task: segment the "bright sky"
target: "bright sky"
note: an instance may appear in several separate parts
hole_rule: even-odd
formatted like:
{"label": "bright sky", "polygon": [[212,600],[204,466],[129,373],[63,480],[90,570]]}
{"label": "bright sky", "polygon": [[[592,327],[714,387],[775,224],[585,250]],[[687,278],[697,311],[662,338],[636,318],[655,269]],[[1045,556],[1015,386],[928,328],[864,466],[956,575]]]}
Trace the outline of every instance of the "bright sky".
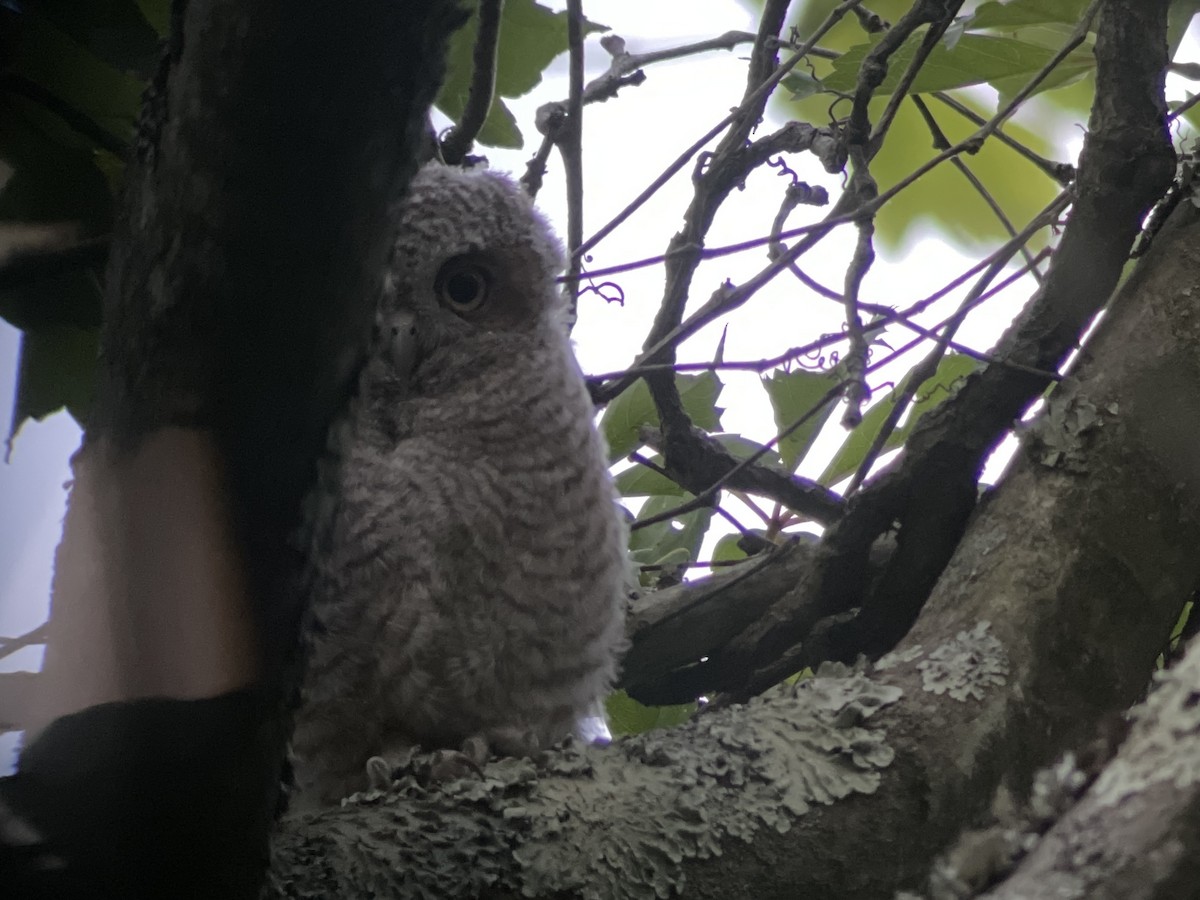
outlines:
{"label": "bright sky", "polygon": [[[620,97],[584,110],[585,235],[590,236],[658,175],[675,156],[738,104],[744,87],[747,46],[731,52],[719,51],[647,68],[646,84],[622,90]],[[0,467],[0,636],[20,635],[41,623],[46,616],[53,552],[61,529],[69,456],[78,444],[79,430],[64,412],[41,423],[26,423],[14,446],[10,464]],[[841,308],[782,278],[733,316],[726,339],[725,359],[752,359],[770,356],[841,327]],[[622,369],[637,354],[662,295],[662,269],[651,268],[617,276],[626,296],[625,306],[607,305],[593,295],[584,295],[575,336],[583,370],[594,374]],[[651,3],[646,0],[606,0],[587,9],[626,40],[633,53],[710,38],[732,29],[754,31],[754,17],[733,0],[691,0],[682,16],[681,4]],[[863,299],[899,307],[925,296],[973,261],[931,236],[918,240],[900,266],[881,259],[864,282]],[[663,252],[690,198],[690,165],[592,254],[591,266],[604,267]],[[728,200],[709,235],[710,247],[761,236],[768,230],[785,183],[764,169]],[[722,372],[724,428],[765,442],[775,434],[770,409],[756,374]],[[493,167],[520,175],[539,138],[531,124],[538,105],[567,97],[565,56],[529,97],[510,103],[527,138],[523,151],[487,152]],[[738,283],[763,267],[767,257],[759,250],[704,263],[693,281],[692,304],[703,302],[726,277]],[[805,270],[817,280],[840,289],[850,251],[850,231],[842,229],[803,260]],[[968,321],[957,340],[986,350],[1029,292],[1018,290]],[[16,331],[0,321],[0,425],[9,422],[18,343]],[[566,218],[559,160],[554,156],[539,203],[564,234]],[[718,325],[702,331],[681,348],[679,361],[711,360],[722,331]],[[826,186],[835,197],[841,182],[804,156],[790,162],[807,182]],[[840,427],[829,427],[803,474],[816,475],[843,436]],[[40,649],[28,648],[0,661],[0,671],[39,667]],[[608,64],[595,36],[588,41],[588,80],[600,74]],[[790,228],[818,218],[824,210],[800,208],[789,221]],[[0,772],[11,755],[15,736],[0,736]],[[781,122],[767,121],[759,134],[776,129]]]}

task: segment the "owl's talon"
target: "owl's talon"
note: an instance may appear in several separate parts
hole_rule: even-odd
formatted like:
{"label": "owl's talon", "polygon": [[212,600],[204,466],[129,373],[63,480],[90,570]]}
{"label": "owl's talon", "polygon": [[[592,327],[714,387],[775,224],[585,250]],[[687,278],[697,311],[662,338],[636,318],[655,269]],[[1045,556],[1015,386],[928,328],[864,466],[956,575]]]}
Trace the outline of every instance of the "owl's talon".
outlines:
{"label": "owl's talon", "polygon": [[482,767],[488,760],[491,755],[491,750],[486,739],[477,735],[468,738],[462,743],[461,753],[478,767]]}
{"label": "owl's talon", "polygon": [[438,784],[470,777],[482,778],[482,767],[464,752],[451,750],[440,750],[431,755],[428,767],[423,773],[424,777],[420,779],[424,785]]}
{"label": "owl's talon", "polygon": [[369,790],[387,791],[391,788],[393,781],[393,769],[386,759],[380,756],[373,756],[368,759],[365,767]]}

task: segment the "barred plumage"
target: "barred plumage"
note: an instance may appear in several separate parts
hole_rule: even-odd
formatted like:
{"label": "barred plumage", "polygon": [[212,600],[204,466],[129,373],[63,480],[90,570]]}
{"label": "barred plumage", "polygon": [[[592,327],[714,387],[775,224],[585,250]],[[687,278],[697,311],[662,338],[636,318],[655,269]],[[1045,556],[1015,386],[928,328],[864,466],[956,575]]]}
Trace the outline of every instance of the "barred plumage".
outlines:
{"label": "barred plumage", "polygon": [[338,427],[309,509],[310,656],[293,743],[300,806],[328,803],[365,786],[368,758],[397,756],[411,746],[458,748],[468,741],[499,753],[525,753],[564,738],[611,686],[624,631],[625,539],[589,397],[568,340],[563,305],[553,280],[562,263],[561,250],[545,222],[514,183],[490,172],[465,172],[430,164],[419,173],[398,216],[400,225],[373,348],[352,407]]}

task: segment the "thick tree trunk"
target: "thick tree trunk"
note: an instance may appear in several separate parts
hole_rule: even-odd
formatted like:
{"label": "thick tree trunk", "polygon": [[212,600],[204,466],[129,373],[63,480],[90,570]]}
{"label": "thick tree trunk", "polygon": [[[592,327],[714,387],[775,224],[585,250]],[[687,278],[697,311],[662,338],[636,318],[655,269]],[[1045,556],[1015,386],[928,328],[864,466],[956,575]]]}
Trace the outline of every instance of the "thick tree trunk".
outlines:
{"label": "thick tree trunk", "polygon": [[389,213],[413,173],[428,109],[441,77],[446,40],[463,13],[449,0],[334,2],[191,0],[172,4],[172,33],[139,126],[106,280],[106,307],[96,411],[75,464],[75,482],[57,563],[48,644],[30,734],[17,776],[4,782],[0,816],[7,839],[19,832],[26,850],[0,854],[0,863],[16,867],[17,891],[59,896],[254,896],[263,873],[283,754],[283,707],[293,678],[298,608],[289,590],[297,561],[289,544],[330,416],[343,401],[368,335],[389,248]]}

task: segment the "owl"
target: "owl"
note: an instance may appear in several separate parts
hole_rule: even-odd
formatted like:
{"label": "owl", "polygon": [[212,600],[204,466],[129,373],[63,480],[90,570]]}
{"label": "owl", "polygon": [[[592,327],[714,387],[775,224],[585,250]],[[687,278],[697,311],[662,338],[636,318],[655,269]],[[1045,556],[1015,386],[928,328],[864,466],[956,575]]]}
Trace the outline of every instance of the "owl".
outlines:
{"label": "owl", "polygon": [[624,632],[626,538],[588,393],[568,339],[565,305],[554,282],[564,256],[549,227],[515,183],[493,172],[456,170],[432,162],[419,172],[396,215],[397,233],[370,352],[349,410],[332,429],[329,449],[307,509],[308,598],[307,663],[292,744],[297,808],[326,805],[368,785],[367,769],[421,747],[521,756],[552,745],[579,727],[613,683]]}

